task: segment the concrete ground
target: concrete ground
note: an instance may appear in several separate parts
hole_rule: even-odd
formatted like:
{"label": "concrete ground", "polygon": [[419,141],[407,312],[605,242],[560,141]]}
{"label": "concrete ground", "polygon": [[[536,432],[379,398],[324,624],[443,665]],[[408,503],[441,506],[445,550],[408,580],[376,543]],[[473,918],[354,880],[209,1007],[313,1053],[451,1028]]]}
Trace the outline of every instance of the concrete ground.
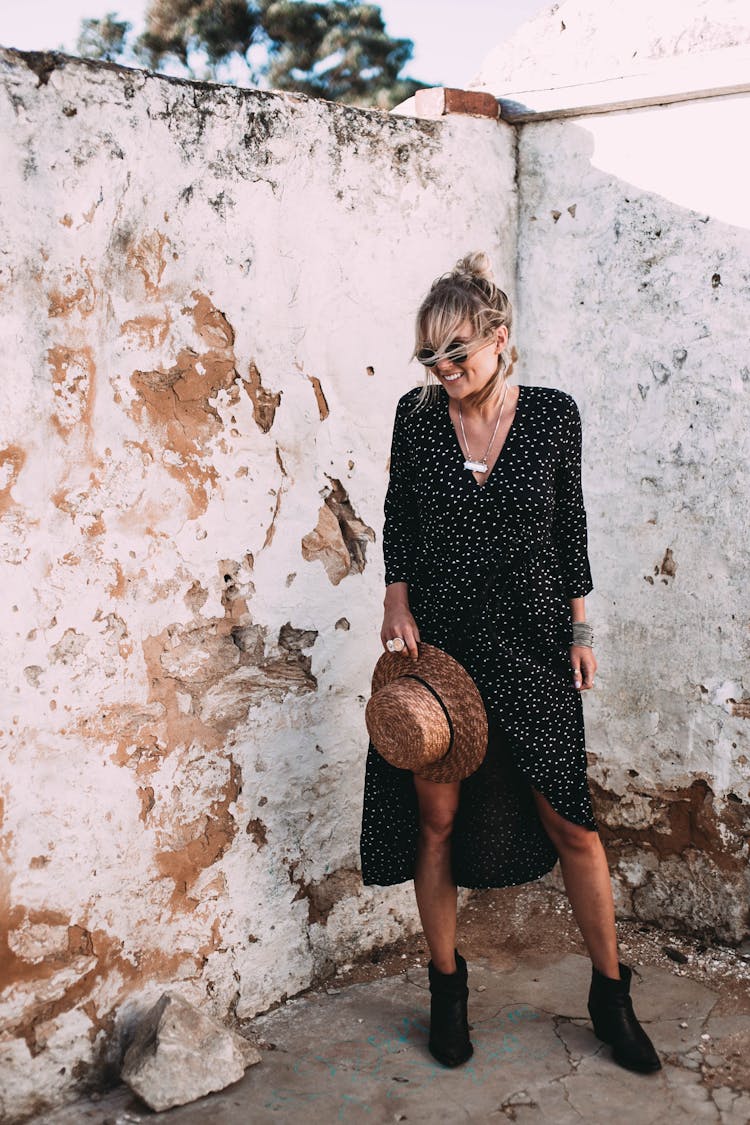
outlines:
{"label": "concrete ground", "polygon": [[[427,1051],[429,1007],[426,966],[428,955],[420,934],[255,1019],[243,1031],[261,1048],[262,1060],[235,1085],[199,1101],[158,1115],[168,1125],[249,1125],[345,1122],[517,1122],[521,1125],[643,1125],[675,1121],[745,1125],[750,1122],[750,964],[742,952],[687,939],[634,923],[618,922],[619,957],[634,968],[631,992],[636,1013],[660,1053],[664,1069],[651,1075],[634,1074],[611,1062],[611,1049],[594,1036],[586,1008],[591,966],[564,896],[554,886],[533,885],[475,894],[460,915],[459,946],[469,962],[469,1015],[475,1052],[470,1062],[452,1071],[441,1067]],[[38,1125],[130,1125],[156,1116],[124,1086],[35,1119]]]}

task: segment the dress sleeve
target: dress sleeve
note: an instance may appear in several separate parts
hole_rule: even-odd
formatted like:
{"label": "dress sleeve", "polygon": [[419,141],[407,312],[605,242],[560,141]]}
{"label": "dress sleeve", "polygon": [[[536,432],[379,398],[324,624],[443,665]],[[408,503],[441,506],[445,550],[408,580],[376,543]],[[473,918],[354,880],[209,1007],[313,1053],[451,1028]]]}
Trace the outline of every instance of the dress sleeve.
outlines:
{"label": "dress sleeve", "polygon": [[385,567],[385,586],[397,582],[410,582],[414,563],[417,534],[417,507],[408,437],[404,423],[404,404],[401,400],[397,406],[391,446],[389,482],[384,503],[383,552]]}
{"label": "dress sleeve", "polygon": [[555,506],[552,527],[552,534],[559,562],[566,597],[570,599],[588,594],[593,588],[587,545],[587,522],[582,493],[581,476],[582,429],[578,405],[569,395],[561,430],[562,457],[557,473]]}

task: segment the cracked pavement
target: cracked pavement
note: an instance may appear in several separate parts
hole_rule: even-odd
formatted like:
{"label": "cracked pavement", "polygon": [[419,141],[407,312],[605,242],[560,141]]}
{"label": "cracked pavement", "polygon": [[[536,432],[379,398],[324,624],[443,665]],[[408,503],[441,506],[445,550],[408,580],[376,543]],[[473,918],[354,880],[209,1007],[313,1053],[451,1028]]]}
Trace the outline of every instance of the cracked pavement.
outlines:
{"label": "cracked pavement", "polygon": [[[158,1114],[168,1125],[305,1123],[314,1115],[320,1122],[499,1122],[610,1125],[648,1125],[683,1119],[693,1124],[747,1125],[750,1120],[750,1011],[714,1015],[720,992],[664,967],[634,963],[631,990],[635,1011],[662,1058],[663,1070],[647,1076],[630,1072],[612,1062],[609,1048],[595,1037],[586,1010],[591,963],[586,956],[571,952],[503,967],[484,957],[469,958],[469,1015],[475,1052],[470,1062],[451,1071],[439,1065],[428,1052],[429,998],[426,966],[417,964],[385,979],[313,990],[252,1021],[246,1032],[261,1047],[262,1063],[250,1069],[239,1083],[190,1105]],[[37,1120],[52,1125],[129,1125],[154,1115],[122,1086],[97,1100],[84,1101]]]}

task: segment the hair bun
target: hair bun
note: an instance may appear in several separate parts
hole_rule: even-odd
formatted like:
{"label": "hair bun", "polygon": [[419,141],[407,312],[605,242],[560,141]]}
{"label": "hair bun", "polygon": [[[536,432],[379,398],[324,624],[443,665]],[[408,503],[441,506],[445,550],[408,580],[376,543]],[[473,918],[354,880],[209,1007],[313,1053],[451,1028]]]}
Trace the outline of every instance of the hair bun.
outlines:
{"label": "hair bun", "polygon": [[484,281],[494,287],[494,278],[490,258],[486,252],[480,250],[468,254],[459,260],[454,268],[453,274],[467,276],[474,280]]}

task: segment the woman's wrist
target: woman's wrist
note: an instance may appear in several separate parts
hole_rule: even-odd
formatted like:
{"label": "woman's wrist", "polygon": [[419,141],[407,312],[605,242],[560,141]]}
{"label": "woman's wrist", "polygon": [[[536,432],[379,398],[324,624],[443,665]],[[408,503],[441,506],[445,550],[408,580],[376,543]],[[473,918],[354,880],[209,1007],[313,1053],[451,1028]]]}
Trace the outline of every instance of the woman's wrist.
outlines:
{"label": "woman's wrist", "polygon": [[404,581],[397,581],[386,586],[384,598],[384,605],[388,606],[399,603],[408,604],[408,584]]}
{"label": "woman's wrist", "polygon": [[593,648],[593,630],[590,624],[585,621],[572,621],[572,644],[580,646]]}
{"label": "woman's wrist", "polygon": [[573,623],[580,622],[585,622],[586,617],[585,596],[578,596],[569,599],[571,615],[571,619]]}

